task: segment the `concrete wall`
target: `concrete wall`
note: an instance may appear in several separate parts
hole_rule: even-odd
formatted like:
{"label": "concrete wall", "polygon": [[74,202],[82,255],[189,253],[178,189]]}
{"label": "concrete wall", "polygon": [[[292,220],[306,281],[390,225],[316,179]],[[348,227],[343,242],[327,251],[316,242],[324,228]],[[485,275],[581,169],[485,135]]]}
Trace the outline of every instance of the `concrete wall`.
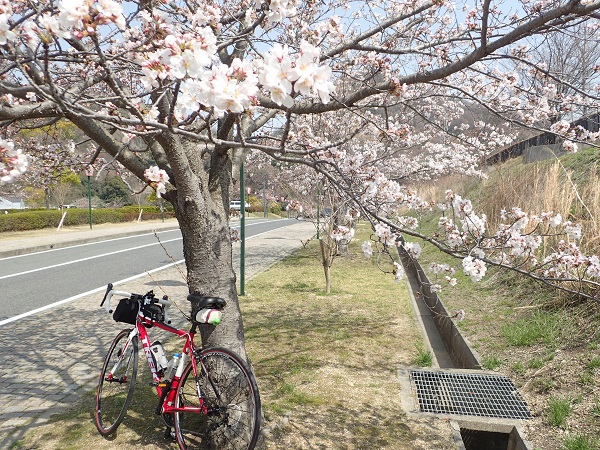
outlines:
{"label": "concrete wall", "polygon": [[[431,316],[442,342],[443,342],[453,364],[444,364],[438,356],[438,361],[441,368],[482,369],[476,354],[470,347],[467,341],[462,335],[456,326],[436,293],[431,292],[429,287],[431,284],[422,268],[418,262],[410,257],[402,247],[398,248],[400,257],[412,288],[418,302],[424,302],[431,312]],[[433,336],[429,336],[431,341]],[[430,329],[427,333],[431,333]]]}
{"label": "concrete wall", "polygon": [[525,150],[523,154],[524,162],[527,163],[541,161],[552,158],[561,156],[567,153],[562,148],[561,144],[544,145],[531,147]]}

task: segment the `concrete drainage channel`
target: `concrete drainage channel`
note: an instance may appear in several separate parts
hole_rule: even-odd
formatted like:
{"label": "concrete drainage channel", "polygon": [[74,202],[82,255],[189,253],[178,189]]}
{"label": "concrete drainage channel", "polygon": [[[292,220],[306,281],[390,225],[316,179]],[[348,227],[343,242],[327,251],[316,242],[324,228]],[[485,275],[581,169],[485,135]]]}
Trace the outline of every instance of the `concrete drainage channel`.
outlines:
{"label": "concrete drainage channel", "polygon": [[522,437],[521,422],[531,417],[526,404],[510,379],[499,374],[482,370],[477,354],[461,334],[437,295],[428,288],[431,284],[418,262],[408,256],[400,246],[399,251],[408,279],[413,307],[426,345],[433,356],[433,369],[401,368],[399,374],[402,390],[403,407],[408,415],[427,416],[450,420],[456,446],[460,450],[529,450],[530,446]]}

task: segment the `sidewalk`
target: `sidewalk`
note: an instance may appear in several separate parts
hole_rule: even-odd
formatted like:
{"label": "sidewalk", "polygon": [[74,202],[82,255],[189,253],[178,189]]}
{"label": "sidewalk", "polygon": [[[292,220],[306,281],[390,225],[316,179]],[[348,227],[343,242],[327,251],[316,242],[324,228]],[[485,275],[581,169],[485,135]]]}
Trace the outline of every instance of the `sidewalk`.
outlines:
{"label": "sidewalk", "polygon": [[[51,415],[64,411],[84,393],[94,389],[105,352],[114,336],[122,328],[99,306],[101,295],[95,294],[0,327],[0,385],[4,387],[0,402],[0,448],[7,448],[22,437],[28,430],[46,422]],[[0,234],[0,255],[27,253],[33,249],[40,250],[120,236],[176,227],[177,221],[173,221],[94,226],[93,230],[78,227],[59,231],[8,233]],[[263,271],[301,246],[301,241],[314,236],[313,223],[297,221],[288,226],[248,239],[246,243],[246,280]],[[182,276],[186,267],[172,267],[161,272],[134,280],[118,287],[129,292],[145,292],[151,289],[166,294],[183,308],[188,291]],[[240,244],[234,244],[234,261],[239,261]]]}

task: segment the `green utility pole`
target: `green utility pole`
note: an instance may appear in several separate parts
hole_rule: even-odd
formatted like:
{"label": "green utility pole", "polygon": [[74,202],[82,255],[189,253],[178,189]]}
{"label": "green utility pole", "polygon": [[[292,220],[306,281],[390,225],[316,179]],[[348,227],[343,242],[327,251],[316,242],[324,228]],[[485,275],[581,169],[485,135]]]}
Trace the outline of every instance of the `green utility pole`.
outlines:
{"label": "green utility pole", "polygon": [[89,222],[90,228],[91,230],[92,228],[92,216],[91,195],[91,183],[90,179],[93,174],[93,168],[92,168],[88,166],[85,170],[85,173],[87,177],[88,197]]}
{"label": "green utility pole", "polygon": [[240,166],[240,200],[241,205],[240,210],[241,215],[240,224],[240,236],[241,240],[240,261],[240,291],[239,295],[244,297],[245,293],[245,210],[246,196],[245,192],[244,169],[244,158],[242,155],[242,160]]}

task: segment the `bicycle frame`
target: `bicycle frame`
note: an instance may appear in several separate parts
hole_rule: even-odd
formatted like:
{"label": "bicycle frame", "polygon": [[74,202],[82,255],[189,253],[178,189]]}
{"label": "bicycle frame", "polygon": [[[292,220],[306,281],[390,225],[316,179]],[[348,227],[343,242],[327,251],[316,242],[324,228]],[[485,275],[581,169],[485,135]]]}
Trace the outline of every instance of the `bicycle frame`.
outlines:
{"label": "bicycle frame", "polygon": [[[223,298],[188,294],[193,317],[185,317],[192,323],[188,331],[172,326],[168,313],[172,303],[166,295],[159,299],[150,291],[143,295],[114,290],[110,283],[101,304],[111,314],[110,299],[114,294],[124,297],[113,315],[115,321],[134,325],[119,332],[112,343],[103,363],[96,393],[95,420],[97,429],[104,437],[113,434],[122,422],[131,403],[138,372],[140,341],[152,375],[151,385],[155,387],[158,397],[155,414],[161,415],[166,425],[165,438],[176,439],[181,450],[203,449],[207,445],[245,450],[253,450],[259,437],[261,408],[257,384],[247,363],[231,350],[219,347],[196,347],[194,340],[197,331],[202,330],[203,325],[215,326],[220,323],[222,310],[227,305]],[[157,353],[149,334],[152,327],[175,335],[183,340],[177,362],[171,361],[165,374],[166,361],[161,352]]]}
{"label": "bicycle frame", "polygon": [[[175,407],[174,404],[177,389],[179,385],[181,375],[187,363],[188,357],[192,365],[194,376],[197,376],[197,364],[196,360],[193,356],[196,349],[194,342],[194,333],[176,328],[164,323],[156,322],[146,318],[139,313],[137,319],[136,326],[130,336],[134,335],[138,335],[148,362],[156,388],[157,392],[162,404],[162,414],[168,414],[182,411],[207,414],[208,410],[204,402],[200,387],[197,382],[198,398],[200,403],[200,407],[185,406],[183,407]],[[185,339],[180,360],[174,376],[171,382],[166,381],[162,381],[157,372],[151,352],[151,342],[145,325],[150,325],[171,333]]]}
{"label": "bicycle frame", "polygon": [[[165,306],[165,322],[157,322],[145,317],[140,310],[137,315],[135,327],[131,331],[124,349],[128,347],[135,336],[139,337],[149,366],[160,402],[156,414],[168,414],[185,411],[195,413],[208,414],[208,409],[206,405],[198,381],[196,385],[199,402],[199,407],[188,406],[180,407],[174,407],[175,399],[181,376],[189,358],[191,362],[193,373],[197,380],[198,366],[194,354],[197,348],[194,343],[195,334],[192,330],[186,331],[170,326],[168,311],[172,303],[166,297],[154,302]],[[151,342],[146,327],[155,327],[176,335],[185,340],[178,366],[172,380],[163,381],[159,376],[151,352]],[[110,302],[112,296],[116,295],[131,298],[132,294],[128,292],[112,290],[113,285],[109,283],[101,306],[105,305],[107,312],[111,313]],[[120,360],[111,370],[110,377],[117,370]]]}

